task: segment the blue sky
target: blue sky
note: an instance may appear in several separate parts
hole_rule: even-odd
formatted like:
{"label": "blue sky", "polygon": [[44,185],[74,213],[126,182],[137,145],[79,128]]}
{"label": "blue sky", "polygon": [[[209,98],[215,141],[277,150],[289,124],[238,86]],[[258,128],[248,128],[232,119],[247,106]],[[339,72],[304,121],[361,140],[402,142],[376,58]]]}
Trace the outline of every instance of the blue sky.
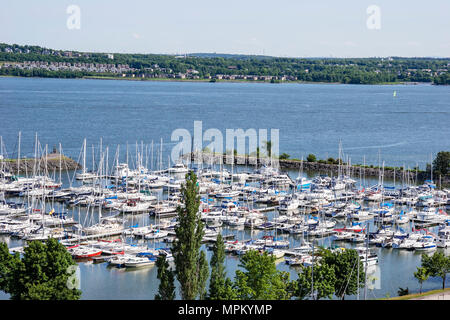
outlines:
{"label": "blue sky", "polygon": [[[309,57],[437,56],[450,57],[450,0],[369,0],[314,0],[309,1],[297,0],[229,0],[225,1],[207,0],[167,0],[161,1],[147,0],[41,0],[37,1],[21,0],[2,0],[0,12],[0,42],[38,45],[58,49],[103,52],[150,53],[167,53],[176,54],[198,52],[234,53],[245,54],[263,54],[276,56]],[[80,9],[80,30],[69,30],[65,24],[69,16],[65,11],[69,5],[77,5]],[[366,10],[371,4],[380,7],[380,30],[367,28],[366,22],[369,17]]]}

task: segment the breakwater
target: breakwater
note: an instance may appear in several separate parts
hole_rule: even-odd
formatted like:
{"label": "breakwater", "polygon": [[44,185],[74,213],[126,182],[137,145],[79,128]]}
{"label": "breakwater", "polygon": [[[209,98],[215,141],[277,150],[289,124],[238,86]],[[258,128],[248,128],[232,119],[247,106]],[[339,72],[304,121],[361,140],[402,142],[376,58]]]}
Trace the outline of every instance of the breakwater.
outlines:
{"label": "breakwater", "polygon": [[[414,182],[421,182],[430,179],[431,175],[429,171],[415,170],[402,170],[396,169],[371,167],[358,165],[340,164],[342,165],[319,162],[311,162],[298,160],[282,159],[258,158],[246,155],[234,155],[236,156],[206,153],[190,153],[183,156],[184,159],[205,164],[217,163],[231,164],[232,162],[236,165],[253,166],[270,165],[271,162],[277,164],[280,169],[295,170],[299,170],[303,167],[303,171],[312,171],[321,174],[325,174],[331,176],[336,176],[340,173],[355,177],[379,177],[382,172],[384,178],[391,179],[396,179],[397,181]],[[434,176],[433,179],[438,186],[450,186],[450,175]]]}
{"label": "breakwater", "polygon": [[20,173],[32,173],[34,169],[36,172],[39,171],[42,173],[47,172],[59,171],[60,170],[65,171],[78,170],[82,168],[82,166],[74,160],[66,156],[57,153],[53,153],[41,158],[13,159],[8,159],[0,160],[0,169],[6,172],[10,172],[12,174],[19,172]]}

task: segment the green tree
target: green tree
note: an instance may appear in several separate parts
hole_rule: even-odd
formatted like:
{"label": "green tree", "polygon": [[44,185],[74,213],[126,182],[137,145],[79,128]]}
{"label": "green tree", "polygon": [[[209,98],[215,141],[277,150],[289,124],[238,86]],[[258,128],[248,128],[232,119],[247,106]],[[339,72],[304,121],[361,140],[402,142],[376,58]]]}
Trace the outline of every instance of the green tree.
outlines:
{"label": "green tree", "polygon": [[433,170],[436,174],[445,175],[450,173],[450,152],[446,151],[440,151],[436,156],[436,157],[433,162]]}
{"label": "green tree", "polygon": [[157,277],[160,281],[158,292],[155,296],[155,300],[174,300],[175,298],[174,272],[169,268],[169,264],[166,259],[166,255],[160,255],[157,260],[156,263],[158,274],[157,272]]}
{"label": "green tree", "polygon": [[414,272],[414,276],[418,281],[420,285],[420,289],[419,293],[423,292],[422,291],[423,282],[425,282],[429,277],[428,271],[423,267],[418,267],[416,272]]}
{"label": "green tree", "polygon": [[202,300],[204,300],[206,296],[207,292],[206,287],[209,274],[208,262],[207,261],[206,255],[204,251],[200,251],[199,268],[199,278],[198,282],[199,288],[198,286],[199,298]]}
{"label": "green tree", "polygon": [[[304,299],[309,296],[311,296],[311,287],[313,286],[314,291],[313,295],[315,300],[318,300],[322,298],[326,298],[331,299],[335,290],[335,286],[336,278],[334,270],[334,267],[327,264],[319,264],[314,266],[314,273],[312,279],[312,267],[303,267],[299,274],[298,283],[298,288],[296,296],[300,299]],[[312,285],[312,280],[315,282]]]}
{"label": "green tree", "polygon": [[236,295],[232,286],[232,283],[230,279],[226,277],[226,272],[224,263],[225,259],[225,249],[222,235],[219,232],[219,234],[213,248],[213,254],[210,261],[211,270],[211,274],[209,286],[209,299],[214,300],[231,300],[236,298]]}
{"label": "green tree", "polygon": [[286,153],[282,153],[279,157],[279,159],[284,160],[288,159],[290,156],[290,155]]}
{"label": "green tree", "polygon": [[296,281],[289,281],[289,273],[278,271],[275,264],[275,257],[266,252],[262,253],[255,250],[250,250],[240,258],[240,262],[239,267],[246,271],[236,270],[235,281],[234,285],[238,299],[257,300],[286,300],[291,298],[296,292]]}
{"label": "green tree", "polygon": [[17,253],[13,255],[9,253],[8,245],[4,242],[0,242],[0,290],[9,293],[10,291],[10,286],[12,283],[12,273],[16,265],[22,262],[20,260],[20,255],[21,254]]}
{"label": "green tree", "polygon": [[309,154],[307,157],[307,161],[310,162],[316,162],[317,160],[315,155],[313,154]]}
{"label": "green tree", "polygon": [[11,295],[11,299],[18,300],[78,300],[81,295],[81,291],[72,287],[76,264],[64,246],[54,239],[50,238],[44,243],[37,241],[32,241],[24,250],[22,260],[18,254],[10,255],[6,244],[2,244],[0,248],[0,271],[2,280],[0,280],[1,290]]}
{"label": "green tree", "polygon": [[442,280],[442,289],[445,289],[446,274],[450,272],[450,257],[446,257],[443,252],[435,252],[431,257],[425,254],[422,254],[422,267],[425,268],[429,275],[433,277],[440,277]]}
{"label": "green tree", "polygon": [[333,159],[335,158],[330,157],[327,159],[327,163],[332,164],[338,164],[338,160]]}
{"label": "green tree", "polygon": [[[345,295],[353,295],[358,293],[358,283],[360,288],[364,287],[365,279],[363,264],[356,250],[352,249],[346,249],[343,251],[336,251],[332,252],[329,250],[323,249],[321,253],[322,257],[321,263],[324,263],[334,267],[336,279],[335,286],[335,295],[343,300],[345,299]],[[359,264],[359,280],[358,277],[358,262]]]}
{"label": "green tree", "polygon": [[204,267],[200,252],[201,243],[204,233],[203,224],[198,213],[200,202],[199,193],[199,189],[196,176],[191,170],[186,176],[186,181],[181,187],[182,200],[184,207],[181,206],[177,207],[178,220],[179,224],[175,228],[176,237],[177,239],[174,244],[172,250],[175,262],[175,272],[180,285],[181,297],[185,300],[193,300],[200,294],[199,290],[201,281],[201,273]]}

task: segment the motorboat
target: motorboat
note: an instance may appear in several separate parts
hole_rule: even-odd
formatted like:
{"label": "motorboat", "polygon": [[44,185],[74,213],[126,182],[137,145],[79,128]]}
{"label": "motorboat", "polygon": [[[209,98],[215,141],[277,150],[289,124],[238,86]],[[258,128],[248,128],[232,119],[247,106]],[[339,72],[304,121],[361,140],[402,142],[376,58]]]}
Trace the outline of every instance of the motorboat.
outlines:
{"label": "motorboat", "polygon": [[130,257],[124,261],[123,265],[128,268],[136,268],[149,267],[155,265],[156,261],[156,258],[152,256],[151,257],[145,256],[133,256],[135,257]]}
{"label": "motorboat", "polygon": [[446,248],[450,247],[450,226],[445,226],[447,227],[441,228],[438,232],[436,242],[437,246],[440,248]]}
{"label": "motorboat", "polygon": [[437,246],[435,242],[433,237],[428,235],[424,235],[417,241],[416,242],[414,246],[413,246],[416,251],[431,251],[436,250]]}

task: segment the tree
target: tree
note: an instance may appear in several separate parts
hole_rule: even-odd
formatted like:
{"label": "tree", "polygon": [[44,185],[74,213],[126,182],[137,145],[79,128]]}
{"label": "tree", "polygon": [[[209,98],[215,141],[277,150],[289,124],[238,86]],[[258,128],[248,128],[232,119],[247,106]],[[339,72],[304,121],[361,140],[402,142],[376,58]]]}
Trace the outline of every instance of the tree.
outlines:
{"label": "tree", "polygon": [[299,274],[298,283],[298,288],[296,296],[300,299],[304,299],[311,295],[311,287],[313,286],[314,293],[313,293],[315,301],[322,298],[326,298],[331,299],[335,290],[335,286],[336,278],[334,270],[334,267],[324,263],[325,264],[320,263],[320,264],[314,266],[314,282],[312,285],[312,267],[303,267]]}
{"label": "tree", "polygon": [[339,160],[337,160],[333,159],[335,158],[329,157],[326,162],[329,164],[338,164],[339,162]]}
{"label": "tree", "polygon": [[296,293],[296,281],[289,281],[289,273],[278,271],[275,264],[275,257],[266,252],[262,253],[255,250],[250,250],[240,258],[240,262],[239,267],[246,271],[236,270],[234,287],[236,291],[237,298],[247,300],[286,300],[291,298]]}
{"label": "tree", "polygon": [[[362,261],[361,260],[357,251],[353,249],[346,249],[343,251],[338,251],[332,252],[329,250],[323,249],[321,252],[322,258],[321,263],[324,263],[334,267],[336,279],[335,284],[335,295],[343,300],[345,299],[345,295],[353,295],[358,293],[358,283],[360,288],[364,287],[365,281],[365,275]],[[359,280],[358,277],[358,262],[359,264]]]}
{"label": "tree", "polygon": [[199,298],[202,300],[204,300],[206,296],[207,292],[206,290],[206,286],[209,274],[208,263],[206,257],[206,255],[204,251],[200,251],[199,268],[199,278],[198,282],[199,288],[198,286]]}
{"label": "tree", "polygon": [[176,239],[172,251],[175,262],[175,272],[180,285],[181,297],[185,300],[193,300],[200,294],[199,290],[201,287],[201,272],[204,271],[203,259],[200,253],[201,241],[204,234],[203,224],[198,213],[200,202],[199,194],[199,189],[196,176],[191,170],[186,176],[186,181],[182,186],[181,191],[184,207],[177,207],[178,220],[179,224],[175,227]]}
{"label": "tree", "polygon": [[11,299],[18,300],[78,300],[81,295],[81,291],[73,287],[73,279],[76,268],[76,264],[64,246],[54,239],[50,238],[44,243],[37,241],[32,241],[24,250],[22,260],[19,254],[10,255],[6,244],[1,244],[0,251],[0,275],[2,276],[0,282],[0,289],[11,295]]}
{"label": "tree", "polygon": [[416,272],[414,272],[414,276],[418,281],[420,285],[420,289],[419,293],[423,292],[422,291],[422,287],[423,283],[424,282],[428,279],[429,275],[428,270],[423,267],[418,267]]}
{"label": "tree", "polygon": [[1,241],[0,246],[0,290],[6,292],[10,292],[10,284],[12,284],[12,272],[17,264],[20,263],[20,257],[19,252],[13,255],[9,253],[9,250],[7,244]]}
{"label": "tree", "polygon": [[236,298],[236,295],[232,287],[232,283],[230,279],[226,277],[226,273],[224,264],[225,258],[225,249],[222,235],[219,232],[219,234],[213,248],[213,254],[210,261],[211,270],[211,274],[209,286],[209,294],[208,298],[212,300],[231,300]]}
{"label": "tree", "polygon": [[430,276],[435,277],[442,277],[442,289],[445,289],[446,274],[450,272],[450,257],[446,257],[442,252],[435,252],[431,257],[425,254],[422,254],[422,267],[427,271]]}
{"label": "tree", "polygon": [[433,162],[433,170],[436,174],[445,175],[450,173],[450,152],[446,151],[440,151],[436,156],[436,157]]}
{"label": "tree", "polygon": [[155,296],[155,300],[174,300],[175,298],[174,272],[169,268],[169,264],[167,260],[165,255],[160,255],[156,261],[156,265],[158,270],[157,277],[160,281],[158,292]]}
{"label": "tree", "polygon": [[290,156],[290,155],[286,153],[282,153],[279,157],[279,159],[284,160],[288,159]]}
{"label": "tree", "polygon": [[315,155],[313,154],[309,154],[307,157],[307,161],[310,162],[316,162],[317,160]]}

